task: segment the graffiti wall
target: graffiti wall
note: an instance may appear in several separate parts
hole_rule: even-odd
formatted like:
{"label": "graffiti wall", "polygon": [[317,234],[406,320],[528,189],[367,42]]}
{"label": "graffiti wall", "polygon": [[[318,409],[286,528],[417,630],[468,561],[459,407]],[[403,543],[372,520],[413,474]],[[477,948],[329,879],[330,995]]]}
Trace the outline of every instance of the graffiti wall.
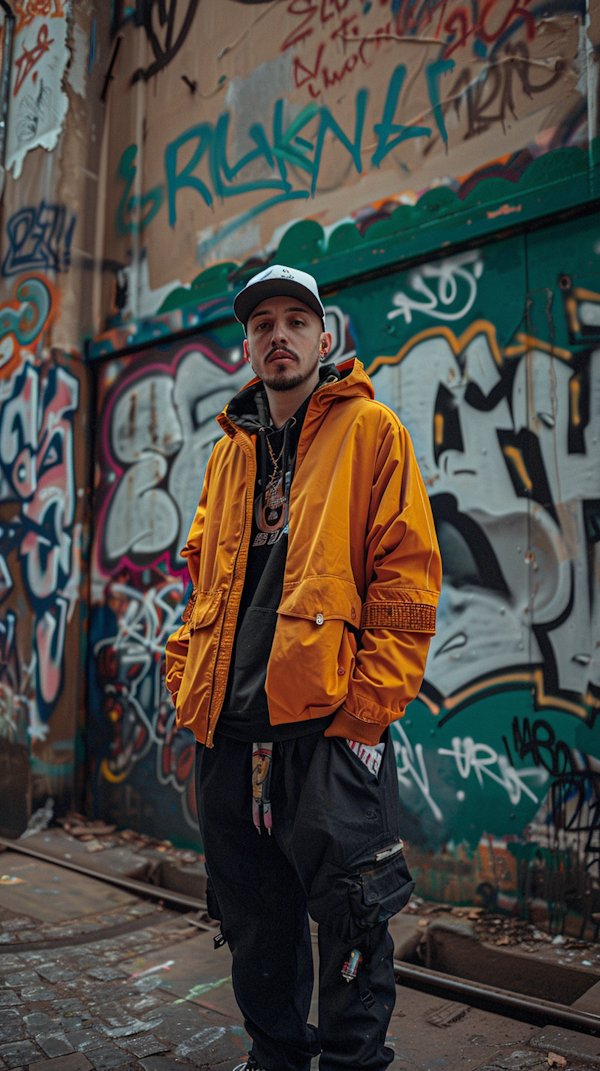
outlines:
{"label": "graffiti wall", "polygon": [[218,4],[201,4],[196,0],[141,0],[136,4],[115,3],[113,50],[108,95],[110,109],[106,256],[115,267],[105,272],[105,302],[115,315],[138,317],[155,313],[169,288],[187,283],[210,264],[263,256],[295,220],[313,218],[328,231],[344,220],[357,223],[362,231],[401,205],[414,205],[425,190],[442,185],[464,197],[484,178],[504,177],[515,183],[539,156],[565,146],[589,147],[595,135],[597,76],[595,49],[598,33],[596,5],[579,0],[555,0],[549,5],[497,0],[466,4],[461,0],[433,0],[421,5],[402,0],[225,0]]}
{"label": "graffiti wall", "polygon": [[159,829],[161,836],[193,839],[196,827],[193,788],[194,742],[191,733],[174,731],[174,711],[164,681],[164,644],[179,620],[188,577],[180,553],[197,503],[198,484],[219,431],[213,417],[246,379],[239,342],[216,335],[111,362],[102,367],[99,377],[99,478],[95,498],[91,647],[93,681],[88,726],[93,785],[99,812],[144,829]]}
{"label": "graffiti wall", "polygon": [[82,558],[85,540],[88,478],[87,408],[88,403],[87,372],[81,361],[46,346],[47,336],[58,313],[59,296],[46,277],[32,274],[14,279],[12,298],[0,305],[0,749],[17,745],[30,757],[33,802],[50,794],[65,807],[74,798],[76,754],[81,727],[83,670],[82,631]]}
{"label": "graffiti wall", "polygon": [[83,738],[87,612],[89,517],[91,474],[88,370],[82,357],[100,305],[102,247],[100,157],[103,104],[100,97],[110,46],[109,5],[58,0],[15,0],[0,41],[8,64],[0,86],[4,119],[0,133],[5,149],[0,220],[0,765],[11,773],[0,786],[0,813],[13,816],[2,832],[18,837],[34,809],[52,796],[57,814],[83,805]]}
{"label": "graffiti wall", "polygon": [[[99,435],[97,455],[99,477],[95,495],[91,646],[93,684],[90,699],[88,727],[93,789],[98,813],[183,842],[197,843],[197,828],[193,786],[194,738],[188,730],[175,731],[175,712],[164,682],[164,648],[167,637],[179,626],[188,581],[187,566],[179,554],[194,516],[208,458],[221,432],[214,418],[250,377],[243,357],[239,324],[230,324],[192,340],[158,347],[135,356],[101,364],[99,374]],[[334,337],[336,358],[352,351],[343,313],[336,305],[328,308],[328,323]]]}
{"label": "graffiti wall", "polygon": [[[329,295],[328,315],[338,358],[356,352],[372,376],[377,396],[397,411],[411,434],[433,507],[443,559],[444,580],[438,620],[421,694],[393,731],[406,832],[421,894],[448,901],[468,901],[477,895],[508,909],[526,902],[558,919],[571,910],[578,926],[600,908],[600,723],[595,722],[600,700],[599,560],[600,503],[600,214],[441,258]],[[211,333],[99,364],[101,432],[94,560],[93,660],[98,764],[94,780],[98,806],[185,841],[193,841],[193,800],[190,793],[193,740],[176,732],[163,680],[162,643],[180,615],[188,577],[178,556],[195,507],[208,454],[220,431],[213,417],[245,380],[238,326],[231,323]]]}
{"label": "graffiti wall", "polygon": [[380,397],[397,409],[411,433],[432,504],[443,558],[444,586],[422,692],[395,733],[399,783],[421,891],[440,900],[469,901],[476,895],[507,910],[526,906],[559,929],[564,921],[577,932],[599,907],[600,819],[598,800],[600,761],[600,629],[598,616],[600,515],[599,406],[600,217],[594,216],[422,266],[378,290],[381,320],[388,323],[388,340],[368,362]]}

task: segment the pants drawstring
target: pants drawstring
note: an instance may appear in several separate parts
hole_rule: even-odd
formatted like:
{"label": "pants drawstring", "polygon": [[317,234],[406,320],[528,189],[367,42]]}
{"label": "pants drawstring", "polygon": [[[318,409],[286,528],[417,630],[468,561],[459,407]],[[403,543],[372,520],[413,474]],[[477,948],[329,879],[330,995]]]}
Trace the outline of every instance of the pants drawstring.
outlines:
{"label": "pants drawstring", "polygon": [[272,831],[272,818],[270,798],[270,786],[272,762],[273,742],[259,742],[253,744],[252,751],[252,811],[253,821],[257,831],[261,834],[261,821],[270,836]]}

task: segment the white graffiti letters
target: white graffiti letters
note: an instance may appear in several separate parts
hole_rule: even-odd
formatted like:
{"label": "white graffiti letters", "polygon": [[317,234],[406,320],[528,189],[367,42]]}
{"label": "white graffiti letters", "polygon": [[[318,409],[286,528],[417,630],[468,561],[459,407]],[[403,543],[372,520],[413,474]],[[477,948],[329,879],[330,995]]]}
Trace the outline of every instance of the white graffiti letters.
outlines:
{"label": "white graffiti letters", "polygon": [[79,381],[66,369],[55,365],[45,372],[27,363],[13,381],[10,397],[5,400],[0,416],[0,469],[2,473],[2,498],[20,502],[20,514],[0,534],[0,569],[2,598],[7,595],[13,585],[5,559],[12,549],[18,547],[25,587],[35,614],[33,638],[33,663],[37,677],[37,693],[42,721],[46,722],[62,687],[65,631],[79,597],[81,525],[74,525],[76,499],[73,448],[73,423],[79,400]]}
{"label": "white graffiti letters", "polygon": [[[452,738],[451,748],[439,747],[436,753],[441,757],[453,760],[453,767],[462,781],[467,781],[473,773],[481,789],[485,788],[487,777],[506,791],[511,804],[517,806],[524,794],[535,803],[539,802],[528,781],[543,787],[550,775],[544,768],[532,766],[516,769],[504,755],[498,754],[494,748],[484,743],[476,743],[469,735],[463,738],[456,736]],[[412,744],[403,726],[399,722],[392,725],[392,738],[396,759],[398,780],[401,790],[416,787],[437,821],[441,823],[444,816],[438,802],[434,799],[424,749],[421,743]],[[439,785],[448,781],[439,769],[433,780]],[[456,794],[464,800],[464,791]]]}
{"label": "white graffiti letters", "polygon": [[423,796],[437,821],[441,822],[443,818],[441,810],[431,795],[429,781],[422,744],[418,742],[413,748],[404,729],[399,723],[394,723],[394,729],[393,744],[396,757],[399,786],[411,787],[410,777]]}
{"label": "white graffiti letters", "polygon": [[164,648],[167,637],[173,632],[180,620],[183,585],[180,580],[172,580],[143,592],[129,585],[114,583],[108,587],[107,596],[117,616],[117,633],[99,641],[94,648],[102,684],[103,712],[111,730],[110,752],[102,761],[102,774],[108,782],[122,781],[156,744],[156,774],[159,784],[170,785],[181,795],[184,815],[190,826],[195,824],[192,771],[195,742],[187,730],[178,731],[175,724],[175,712],[164,679]]}
{"label": "white graffiti letters", "polygon": [[[497,681],[514,673],[527,680],[535,666],[543,671],[545,691],[572,702],[573,694],[584,697],[600,684],[599,605],[590,596],[594,505],[600,498],[600,468],[594,463],[600,430],[600,409],[591,406],[586,425],[573,402],[578,373],[565,350],[563,359],[553,358],[533,339],[527,351],[521,341],[506,358],[498,345],[495,328],[489,321],[477,320],[456,337],[446,325],[421,332],[399,352],[399,363],[381,366],[376,375],[377,396],[383,401],[398,399],[399,414],[408,429],[431,500],[443,562],[444,580],[438,611],[437,630],[430,649],[425,678],[430,698],[439,703],[461,694],[475,680]],[[600,386],[600,348],[585,355],[585,372],[591,397],[596,397]]]}
{"label": "white graffiti letters", "polygon": [[222,434],[214,418],[232,396],[248,379],[247,367],[223,373],[199,346],[185,347],[172,375],[162,369],[150,369],[126,382],[110,409],[109,438],[113,460],[119,465],[118,483],[110,498],[102,536],[102,557],[109,568],[128,554],[133,564],[140,565],[170,550],[177,568],[183,565],[176,552],[184,542],[199,499],[205,469],[214,443]]}
{"label": "white graffiti letters", "polygon": [[[464,780],[468,779],[472,771],[476,775],[480,787],[484,788],[484,775],[490,778],[505,789],[512,804],[516,805],[520,802],[522,793],[537,803],[539,799],[528,786],[525,779],[532,779],[538,784],[543,785],[548,779],[548,772],[542,768],[530,767],[517,770],[509,762],[506,756],[500,755],[489,745],[475,742],[471,737],[453,737],[451,749],[438,748],[438,754],[454,758],[459,775]],[[491,768],[497,766],[497,771]]]}
{"label": "white graffiti letters", "polygon": [[[483,271],[483,262],[478,251],[470,251],[417,269],[409,274],[409,283],[412,289],[423,296],[425,300],[419,300],[402,291],[397,291],[392,300],[395,308],[387,314],[388,321],[402,315],[407,325],[411,323],[413,312],[418,312],[438,320],[453,321],[461,319],[471,310],[477,295],[477,282]],[[427,284],[426,279],[437,280],[437,294]],[[467,265],[472,265],[471,271],[467,270]]]}

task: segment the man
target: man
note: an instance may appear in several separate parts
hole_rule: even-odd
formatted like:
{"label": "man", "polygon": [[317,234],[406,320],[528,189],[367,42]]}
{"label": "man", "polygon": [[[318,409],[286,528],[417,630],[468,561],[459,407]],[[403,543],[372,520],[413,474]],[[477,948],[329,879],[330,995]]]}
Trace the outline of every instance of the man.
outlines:
{"label": "man", "polygon": [[[185,549],[194,590],[181,627],[167,644],[167,682],[177,707],[178,725],[190,727],[197,738],[197,802],[209,881],[207,903],[233,953],[233,988],[253,1044],[243,1070],[306,1071],[319,1051],[321,1071],[383,1071],[395,1055],[384,1043],[395,997],[392,944],[386,920],[408,901],[413,886],[403,857],[395,759],[388,728],[420,690],[442,575],[429,504],[408,436],[395,414],[374,399],[371,383],[358,360],[325,364],[332,341],[314,277],[277,264],[255,276],[236,297],[233,310],[247,332],[243,350],[256,376],[218,416],[225,434],[212,452],[198,509]],[[319,924],[319,1029],[307,1024],[313,981],[311,939],[306,908]]]}

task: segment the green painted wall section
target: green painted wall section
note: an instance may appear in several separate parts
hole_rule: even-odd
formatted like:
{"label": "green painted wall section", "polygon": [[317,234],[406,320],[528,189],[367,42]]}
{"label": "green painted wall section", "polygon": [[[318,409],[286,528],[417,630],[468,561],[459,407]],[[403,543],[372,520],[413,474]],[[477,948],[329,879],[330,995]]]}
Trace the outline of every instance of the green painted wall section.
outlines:
{"label": "green painted wall section", "polygon": [[340,292],[332,297],[349,316],[358,354],[372,374],[377,396],[397,411],[410,431],[433,506],[444,562],[444,587],[422,695],[395,730],[401,796],[406,807],[406,835],[417,860],[419,891],[442,900],[468,901],[478,894],[509,909],[530,910],[560,928],[564,920],[579,932],[581,920],[599,909],[600,808],[598,802],[600,731],[596,718],[600,699],[599,541],[600,537],[600,216],[595,215],[519,235]]}

